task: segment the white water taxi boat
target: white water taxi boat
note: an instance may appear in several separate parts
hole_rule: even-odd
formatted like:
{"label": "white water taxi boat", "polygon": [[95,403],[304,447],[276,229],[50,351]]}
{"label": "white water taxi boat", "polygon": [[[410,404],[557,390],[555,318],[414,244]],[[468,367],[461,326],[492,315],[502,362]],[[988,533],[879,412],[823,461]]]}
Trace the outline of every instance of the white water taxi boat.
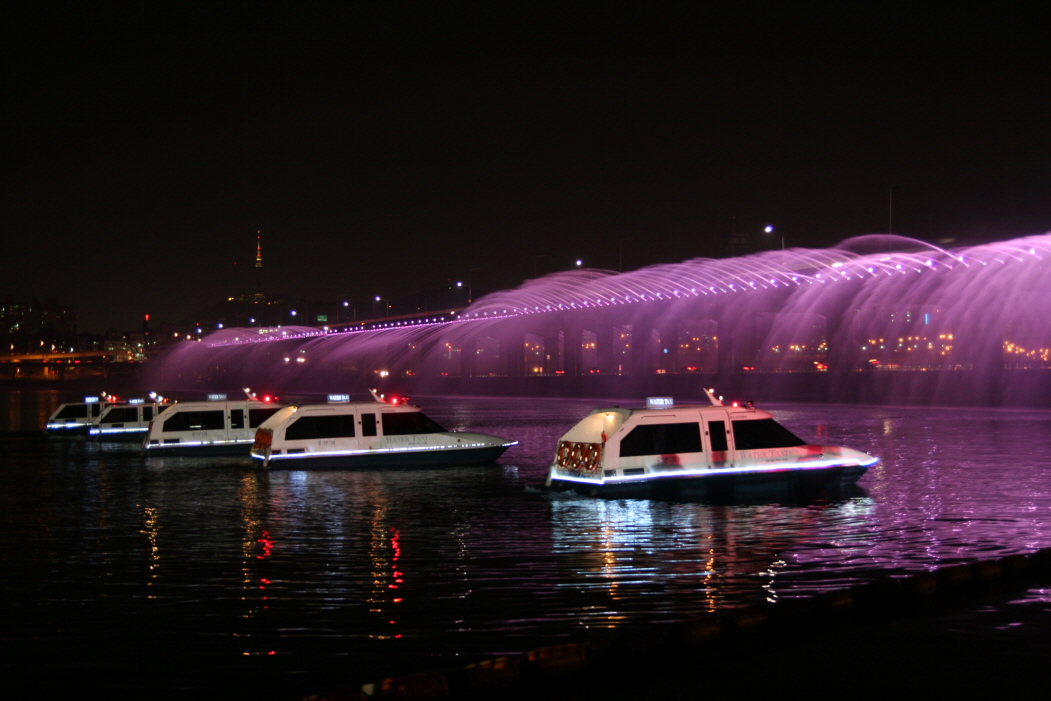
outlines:
{"label": "white water taxi boat", "polygon": [[842,446],[810,445],[776,422],[771,414],[748,405],[725,406],[708,390],[711,406],[675,406],[672,398],[649,398],[646,409],[595,409],[562,437],[549,470],[547,486],[558,489],[571,489],[586,495],[608,497],[688,498],[726,503],[775,496],[797,497],[823,490],[840,489],[855,484],[867,469],[878,463],[879,458]]}
{"label": "white water taxi boat", "polygon": [[284,403],[258,399],[250,394],[241,399],[229,400],[226,394],[208,394],[207,401],[178,402],[150,424],[142,446],[148,455],[196,455],[201,456],[234,455],[248,456],[257,428],[284,407]]}
{"label": "white water taxi boat", "polygon": [[481,433],[450,432],[423,414],[419,407],[402,403],[385,402],[373,391],[374,402],[351,402],[348,395],[330,395],[328,404],[307,404],[283,408],[258,428],[250,455],[265,467],[286,469],[469,465],[493,462],[516,442]]}
{"label": "white water taxi boat", "polygon": [[46,425],[46,433],[51,436],[87,436],[93,422],[99,419],[104,408],[109,401],[105,394],[85,397],[83,402],[62,403],[50,416]]}
{"label": "white water taxi boat", "polygon": [[154,418],[171,406],[166,399],[154,396],[148,399],[138,398],[107,405],[102,410],[100,416],[94,419],[87,433],[92,439],[108,442],[141,442]]}

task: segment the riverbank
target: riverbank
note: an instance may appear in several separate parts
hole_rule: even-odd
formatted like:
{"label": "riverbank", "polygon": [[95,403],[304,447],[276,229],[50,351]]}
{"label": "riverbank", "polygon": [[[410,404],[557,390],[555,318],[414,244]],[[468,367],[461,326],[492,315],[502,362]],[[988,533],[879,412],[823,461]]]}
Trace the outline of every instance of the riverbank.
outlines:
{"label": "riverbank", "polygon": [[1051,596],[1042,586],[1051,582],[1051,548],[1033,553],[952,566],[772,604],[730,610],[668,626],[649,626],[611,638],[539,648],[520,656],[491,659],[459,668],[386,679],[359,688],[338,690],[310,697],[311,701],[336,701],[340,699],[533,699],[695,699],[701,693],[795,693],[822,696],[862,687],[866,693],[900,693],[903,689],[972,694],[1039,689],[1045,681],[1046,647],[1051,637]]}

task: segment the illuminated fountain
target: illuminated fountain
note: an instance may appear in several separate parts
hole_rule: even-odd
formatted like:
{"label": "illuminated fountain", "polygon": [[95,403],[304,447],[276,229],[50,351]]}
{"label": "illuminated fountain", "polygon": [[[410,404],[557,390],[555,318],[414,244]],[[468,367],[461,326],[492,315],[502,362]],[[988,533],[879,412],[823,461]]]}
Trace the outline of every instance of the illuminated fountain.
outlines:
{"label": "illuminated fountain", "polygon": [[365,391],[377,385],[408,392],[636,396],[661,392],[702,397],[701,387],[715,382],[722,389],[761,398],[928,401],[950,403],[1043,404],[1051,343],[1051,233],[950,251],[903,237],[878,235],[850,239],[831,249],[787,249],[724,260],[696,259],[619,274],[601,270],[575,270],[554,274],[481,298],[453,321],[432,316],[386,322],[373,329],[333,333],[302,327],[272,330],[226,329],[175,349],[151,381],[169,391],[219,386],[263,386],[277,392]]}

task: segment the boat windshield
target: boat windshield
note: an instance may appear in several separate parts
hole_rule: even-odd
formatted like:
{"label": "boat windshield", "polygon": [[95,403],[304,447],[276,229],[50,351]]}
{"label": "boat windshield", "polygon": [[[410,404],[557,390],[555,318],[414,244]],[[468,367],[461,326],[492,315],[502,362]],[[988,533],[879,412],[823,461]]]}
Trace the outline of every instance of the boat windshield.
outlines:
{"label": "boat windshield", "polygon": [[384,436],[436,433],[448,432],[443,427],[420,412],[407,412],[405,413],[382,413],[383,432]]}
{"label": "boat windshield", "polygon": [[748,450],[791,447],[806,445],[806,443],[773,419],[760,419],[756,420],[746,420],[732,421],[734,441],[737,450]]}
{"label": "boat windshield", "polygon": [[85,404],[71,404],[65,406],[57,415],[55,418],[60,419],[85,418],[88,416],[88,406]]}
{"label": "boat windshield", "polygon": [[139,422],[139,411],[137,407],[119,407],[115,408],[111,408],[109,412],[103,416],[100,423],[105,424],[135,422]]}

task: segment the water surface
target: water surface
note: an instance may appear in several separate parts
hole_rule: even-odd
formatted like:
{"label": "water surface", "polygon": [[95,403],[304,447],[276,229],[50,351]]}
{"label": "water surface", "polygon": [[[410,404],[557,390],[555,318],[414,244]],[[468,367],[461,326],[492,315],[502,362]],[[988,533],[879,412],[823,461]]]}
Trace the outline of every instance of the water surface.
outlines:
{"label": "water surface", "polygon": [[5,671],[43,691],[99,690],[290,699],[354,682],[594,635],[649,621],[675,621],[707,611],[839,587],[881,575],[1051,546],[1051,412],[798,405],[766,406],[808,442],[848,445],[883,458],[852,494],[831,502],[726,506],[634,500],[604,501],[543,490],[545,471],[559,436],[591,409],[607,404],[590,400],[419,398],[427,414],[450,428],[487,432],[521,441],[495,465],[476,467],[265,472],[240,459],[146,458],[136,451],[85,441],[31,437],[63,396],[56,392],[12,392],[0,398],[0,524],[0,601]]}

